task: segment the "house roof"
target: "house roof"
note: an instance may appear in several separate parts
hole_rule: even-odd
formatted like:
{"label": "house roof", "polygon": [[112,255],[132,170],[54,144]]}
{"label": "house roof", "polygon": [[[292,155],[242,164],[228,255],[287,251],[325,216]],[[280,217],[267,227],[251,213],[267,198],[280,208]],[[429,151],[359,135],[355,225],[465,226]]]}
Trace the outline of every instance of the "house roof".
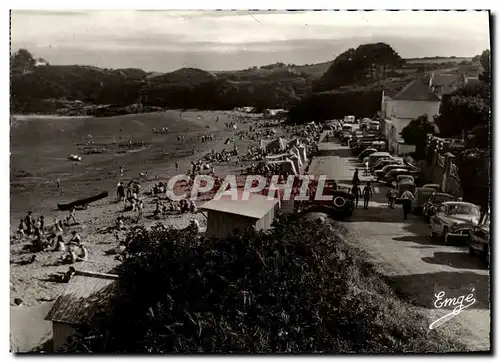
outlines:
{"label": "house roof", "polygon": [[67,286],[57,298],[53,306],[45,318],[45,320],[64,323],[86,325],[90,324],[97,311],[108,304],[112,295],[114,294],[118,275],[77,271],[75,275],[72,277]]}
{"label": "house roof", "polygon": [[413,81],[408,84],[399,92],[391,99],[394,100],[399,100],[422,101],[438,101],[440,100],[438,96],[430,90],[428,85],[422,79],[418,79]]}
{"label": "house roof", "polygon": [[205,203],[206,204],[201,205],[200,209],[205,210],[210,210],[247,217],[255,219],[259,219],[266,215],[279,201],[278,199],[273,199],[269,200],[267,196],[253,193],[250,193],[248,200],[243,200],[243,192],[238,190],[238,200],[232,200],[230,195],[224,195],[218,200],[214,199]]}

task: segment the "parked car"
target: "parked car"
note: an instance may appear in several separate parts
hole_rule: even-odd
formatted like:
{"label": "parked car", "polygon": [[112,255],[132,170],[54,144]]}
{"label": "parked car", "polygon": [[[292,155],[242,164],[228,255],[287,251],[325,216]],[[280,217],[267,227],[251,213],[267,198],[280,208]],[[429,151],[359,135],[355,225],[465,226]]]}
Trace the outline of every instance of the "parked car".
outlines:
{"label": "parked car", "polygon": [[368,129],[376,131],[380,130],[380,122],[378,121],[370,121],[368,124]]}
{"label": "parked car", "polygon": [[416,184],[417,180],[421,178],[422,175],[420,171],[408,168],[397,168],[390,171],[385,175],[384,180],[389,185],[396,181],[397,177],[400,175],[409,175],[413,176]]}
{"label": "parked car", "polygon": [[387,158],[378,160],[371,168],[372,172],[374,172],[378,170],[382,170],[383,168],[384,167],[388,165],[402,165],[402,161],[394,159],[391,157],[392,158]]}
{"label": "parked car", "polygon": [[404,191],[408,190],[412,192],[412,195],[415,191],[415,187],[416,189],[415,183],[413,179],[404,179],[398,182],[397,181],[396,188],[399,199],[401,197]]}
{"label": "parked car", "polygon": [[431,187],[426,186],[431,184],[426,184],[421,187],[417,188],[416,188],[414,196],[415,196],[414,200],[412,202],[412,211],[415,215],[419,215],[423,214],[423,207],[425,203],[429,200],[430,195],[432,195],[435,191],[436,193],[436,189]]}
{"label": "parked car", "polygon": [[366,157],[372,154],[377,152],[377,150],[373,148],[367,148],[361,152],[358,157],[359,157],[360,160],[362,160]]}
{"label": "parked car", "polygon": [[391,164],[385,166],[380,170],[378,170],[374,172],[374,176],[378,179],[382,180],[389,172],[395,169],[410,169],[409,166],[407,166],[403,164]]}
{"label": "parked car", "polygon": [[490,250],[489,246],[490,242],[490,213],[488,212],[483,214],[480,220],[478,225],[472,228],[469,241],[469,255],[479,254],[484,261],[489,264],[490,258]]}
{"label": "parked car", "polygon": [[437,192],[442,192],[441,186],[438,184],[425,184],[421,187],[423,188],[432,189],[436,191]]}
{"label": "parked car", "polygon": [[333,196],[333,200],[328,201],[317,200],[300,202],[297,210],[299,214],[305,214],[311,212],[324,212],[337,219],[343,220],[353,215],[355,204],[355,200],[354,195],[348,192],[348,190],[333,190],[327,194]]}
{"label": "parked car", "polygon": [[352,132],[353,128],[354,127],[350,124],[343,124],[342,127],[342,131],[345,132]]}
{"label": "parked car", "polygon": [[450,149],[457,151],[461,150],[465,148],[465,141],[462,139],[451,139],[447,140],[450,141]]}
{"label": "parked car", "polygon": [[455,199],[452,195],[445,193],[435,192],[431,194],[428,200],[423,206],[423,215],[426,222],[430,222],[430,218],[435,214],[438,207],[444,202],[452,201]]}
{"label": "parked car", "polygon": [[385,141],[373,141],[371,145],[372,147],[377,149],[379,151],[386,151],[387,149],[387,145]]}
{"label": "parked car", "polygon": [[431,217],[431,238],[442,237],[445,244],[450,244],[454,243],[458,240],[468,240],[473,227],[479,224],[480,216],[480,211],[479,207],[471,203],[455,201],[442,203],[436,210],[436,214]]}
{"label": "parked car", "polygon": [[387,152],[376,152],[374,153],[370,153],[372,154],[368,155],[368,165],[369,167],[373,165],[374,163],[380,159],[388,158],[389,157],[393,157]]}

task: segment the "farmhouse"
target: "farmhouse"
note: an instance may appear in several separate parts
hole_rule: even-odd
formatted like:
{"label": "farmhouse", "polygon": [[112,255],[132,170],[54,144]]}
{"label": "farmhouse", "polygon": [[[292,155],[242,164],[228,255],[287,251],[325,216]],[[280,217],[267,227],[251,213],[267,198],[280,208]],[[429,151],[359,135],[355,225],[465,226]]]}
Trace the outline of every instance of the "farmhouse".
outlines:
{"label": "farmhouse", "polygon": [[53,337],[53,352],[64,351],[68,338],[77,334],[78,327],[91,325],[94,316],[99,309],[108,305],[110,298],[114,293],[118,276],[113,274],[98,273],[83,271],[77,271],[74,275],[63,292],[57,298],[44,320],[52,321]]}
{"label": "farmhouse", "polygon": [[403,128],[407,126],[412,120],[426,114],[430,122],[434,122],[434,116],[439,113],[440,101],[440,97],[430,89],[428,84],[421,79],[418,79],[411,82],[392,98],[386,97],[383,93],[382,102],[382,114],[385,116],[383,120],[381,129],[387,140],[390,151],[400,155],[411,151],[412,147],[405,145],[400,134]]}
{"label": "farmhouse", "polygon": [[445,94],[448,94],[452,92],[462,86],[466,83],[466,79],[465,75],[461,74],[440,74],[432,73],[429,80],[429,89],[440,97]]}
{"label": "farmhouse", "polygon": [[250,227],[256,230],[268,230],[271,226],[278,208],[279,200],[275,199],[268,200],[268,197],[258,194],[250,194],[247,200],[243,200],[240,192],[238,199],[232,199],[230,195],[224,195],[218,200],[214,199],[202,205],[199,209],[207,211],[207,228],[206,233],[210,236],[214,236],[219,238],[223,238],[233,233],[235,229],[243,230]]}

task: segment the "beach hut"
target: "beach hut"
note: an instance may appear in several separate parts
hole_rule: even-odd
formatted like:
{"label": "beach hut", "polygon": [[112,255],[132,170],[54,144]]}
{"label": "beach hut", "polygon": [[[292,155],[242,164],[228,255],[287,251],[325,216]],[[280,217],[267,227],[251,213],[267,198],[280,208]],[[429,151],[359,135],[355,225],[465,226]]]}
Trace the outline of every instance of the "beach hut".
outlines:
{"label": "beach hut", "polygon": [[53,352],[64,352],[68,338],[76,335],[79,326],[91,326],[96,313],[99,309],[108,305],[115,291],[118,275],[83,271],[76,271],[66,287],[57,298],[44,320],[52,321],[53,339]]}
{"label": "beach hut", "polygon": [[243,192],[238,192],[238,199],[234,200],[228,195],[224,195],[218,200],[214,199],[200,206],[200,210],[206,211],[207,215],[207,228],[206,233],[211,236],[223,238],[233,233],[235,229],[244,230],[248,228],[253,228],[256,230],[268,230],[271,226],[278,208],[279,203],[279,199],[269,199],[265,196],[258,194],[250,194],[248,200],[243,200]]}

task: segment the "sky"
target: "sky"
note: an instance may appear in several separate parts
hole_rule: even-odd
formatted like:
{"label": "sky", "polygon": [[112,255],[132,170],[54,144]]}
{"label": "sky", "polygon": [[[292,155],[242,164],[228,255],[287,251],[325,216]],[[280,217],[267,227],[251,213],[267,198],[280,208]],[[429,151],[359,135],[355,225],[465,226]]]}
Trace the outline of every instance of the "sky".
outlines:
{"label": "sky", "polygon": [[28,49],[35,57],[41,57],[53,64],[73,64],[90,65],[108,68],[141,68],[147,71],[169,72],[184,67],[193,67],[211,71],[222,70],[234,70],[280,62],[298,64],[310,64],[332,60],[343,51],[366,43],[385,42],[392,46],[403,58],[442,56],[471,57],[490,47],[489,30],[489,16],[487,12],[469,11],[465,12],[447,11],[438,12],[410,11],[198,11],[130,11],[109,10],[87,11],[36,11],[19,10],[11,12],[11,51],[16,52],[20,48]]}

